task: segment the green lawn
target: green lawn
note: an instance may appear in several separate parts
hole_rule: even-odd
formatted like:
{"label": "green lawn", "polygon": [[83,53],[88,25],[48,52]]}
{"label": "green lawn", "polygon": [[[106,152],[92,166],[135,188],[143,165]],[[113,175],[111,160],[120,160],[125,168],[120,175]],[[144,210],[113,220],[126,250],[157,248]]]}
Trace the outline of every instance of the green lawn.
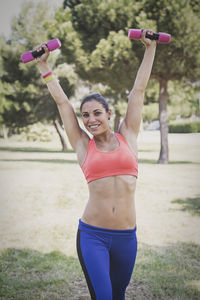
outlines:
{"label": "green lawn", "polygon": [[[0,203],[0,299],[46,299],[89,300],[87,288],[76,256],[75,242],[78,220],[81,216],[88,197],[87,186],[81,170],[76,161],[76,155],[71,151],[66,153],[60,152],[60,143],[39,143],[17,142],[13,139],[5,141],[0,139],[0,188],[1,192]],[[200,134],[169,134],[170,161],[168,165],[157,165],[157,161],[159,153],[159,136],[157,132],[145,132],[139,136],[139,175],[136,196],[137,220],[137,230],[139,246],[136,264],[133,276],[127,291],[126,300],[165,299],[200,299],[200,237],[199,233],[200,223],[200,189],[199,185],[200,171]]]}

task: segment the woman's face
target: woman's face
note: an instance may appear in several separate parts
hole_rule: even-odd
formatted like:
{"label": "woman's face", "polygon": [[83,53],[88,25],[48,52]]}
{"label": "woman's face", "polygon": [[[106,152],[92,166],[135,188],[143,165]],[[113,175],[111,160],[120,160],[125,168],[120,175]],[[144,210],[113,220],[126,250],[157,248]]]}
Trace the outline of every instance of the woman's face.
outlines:
{"label": "woman's face", "polygon": [[102,104],[95,100],[91,100],[83,104],[81,113],[83,122],[86,129],[93,135],[98,135],[108,130],[109,128],[109,124],[108,120],[109,120],[111,113],[110,109],[107,113]]}

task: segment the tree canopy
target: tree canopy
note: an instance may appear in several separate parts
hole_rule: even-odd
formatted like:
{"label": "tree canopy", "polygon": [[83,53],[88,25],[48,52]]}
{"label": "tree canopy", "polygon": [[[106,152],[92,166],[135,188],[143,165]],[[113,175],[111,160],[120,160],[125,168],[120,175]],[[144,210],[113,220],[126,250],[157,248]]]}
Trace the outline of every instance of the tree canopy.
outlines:
{"label": "tree canopy", "polygon": [[[170,80],[186,80],[190,82],[198,80],[200,73],[200,41],[199,36],[200,32],[199,13],[199,9],[196,1],[183,0],[173,0],[169,2],[165,0],[122,1],[114,0],[96,0],[91,2],[90,0],[74,1],[66,0],[63,5],[65,9],[60,10],[56,17],[56,25],[53,32],[62,37],[64,45],[63,54],[68,61],[75,63],[77,72],[79,76],[92,82],[101,82],[108,85],[111,89],[110,91],[115,98],[115,102],[127,100],[127,94],[132,87],[137,70],[142,58],[144,50],[139,42],[129,40],[127,36],[129,28],[150,28],[154,30],[172,34],[171,44],[159,44],[157,48],[156,58],[154,64],[151,77],[158,81],[160,87],[159,104],[159,116],[161,128],[161,149],[159,162],[165,163],[168,162],[168,144],[167,135],[168,131],[167,118],[168,84]],[[73,47],[71,44],[74,37]]]}
{"label": "tree canopy", "polygon": [[[43,3],[34,4],[34,2],[30,2],[24,4],[18,17],[14,18],[12,22],[12,32],[11,39],[8,41],[2,38],[1,43],[1,56],[2,72],[1,74],[2,96],[4,100],[1,116],[2,122],[9,127],[18,128],[40,121],[52,121],[59,117],[56,105],[52,100],[45,85],[42,83],[41,76],[37,69],[35,61],[25,64],[21,62],[21,54],[36,47],[43,42],[48,41],[49,35],[46,25],[52,15],[49,10],[47,5]],[[67,92],[69,96],[73,95],[75,88],[77,77],[73,69],[73,67],[66,64],[60,64],[57,66],[58,53],[53,53],[50,58],[51,64],[55,69],[55,74],[59,79],[63,88]]]}
{"label": "tree canopy", "polygon": [[[74,94],[77,84],[77,79],[80,78],[92,84],[100,83],[105,85],[105,96],[114,99],[116,120],[115,124],[117,128],[124,105],[127,101],[127,96],[133,85],[136,74],[144,52],[144,47],[140,42],[128,39],[128,29],[133,28],[150,28],[157,32],[171,33],[172,37],[170,44],[158,44],[150,82],[147,92],[146,103],[150,102],[152,97],[159,102],[159,116],[161,128],[161,149],[159,162],[168,162],[167,121],[167,104],[171,98],[176,99],[169,87],[169,82],[173,81],[177,83],[179,81],[190,87],[192,82],[199,80],[200,70],[200,25],[199,21],[200,11],[197,0],[173,0],[169,2],[165,0],[93,0],[65,0],[60,8],[52,16],[46,3],[35,4],[34,2],[25,3],[18,17],[12,21],[12,36],[10,41],[1,40],[1,55],[0,63],[2,67],[0,75],[2,89],[1,94],[2,108],[0,109],[1,121],[10,126],[21,126],[43,120],[51,120],[58,117],[56,105],[51,101],[47,90],[41,82],[41,77],[34,63],[24,64],[20,61],[20,55],[24,52],[33,48],[40,43],[56,37],[60,39],[62,44],[60,56],[55,50],[50,57],[50,63],[60,80],[61,85],[69,98]],[[176,93],[177,88],[172,91]]]}

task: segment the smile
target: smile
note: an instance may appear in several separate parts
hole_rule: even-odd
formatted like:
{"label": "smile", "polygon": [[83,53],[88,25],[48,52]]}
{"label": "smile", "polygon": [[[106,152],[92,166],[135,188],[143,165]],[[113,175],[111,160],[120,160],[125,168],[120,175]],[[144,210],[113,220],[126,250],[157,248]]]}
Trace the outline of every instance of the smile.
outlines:
{"label": "smile", "polygon": [[99,127],[100,125],[101,124],[98,124],[94,125],[89,125],[88,127],[91,129],[95,129]]}

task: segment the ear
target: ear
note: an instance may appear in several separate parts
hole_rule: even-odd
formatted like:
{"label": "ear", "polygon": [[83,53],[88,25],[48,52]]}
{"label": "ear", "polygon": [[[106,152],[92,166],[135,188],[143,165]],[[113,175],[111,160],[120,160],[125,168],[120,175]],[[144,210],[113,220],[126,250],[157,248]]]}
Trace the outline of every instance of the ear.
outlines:
{"label": "ear", "polygon": [[110,120],[112,114],[112,110],[110,108],[107,113],[108,115],[108,120]]}

